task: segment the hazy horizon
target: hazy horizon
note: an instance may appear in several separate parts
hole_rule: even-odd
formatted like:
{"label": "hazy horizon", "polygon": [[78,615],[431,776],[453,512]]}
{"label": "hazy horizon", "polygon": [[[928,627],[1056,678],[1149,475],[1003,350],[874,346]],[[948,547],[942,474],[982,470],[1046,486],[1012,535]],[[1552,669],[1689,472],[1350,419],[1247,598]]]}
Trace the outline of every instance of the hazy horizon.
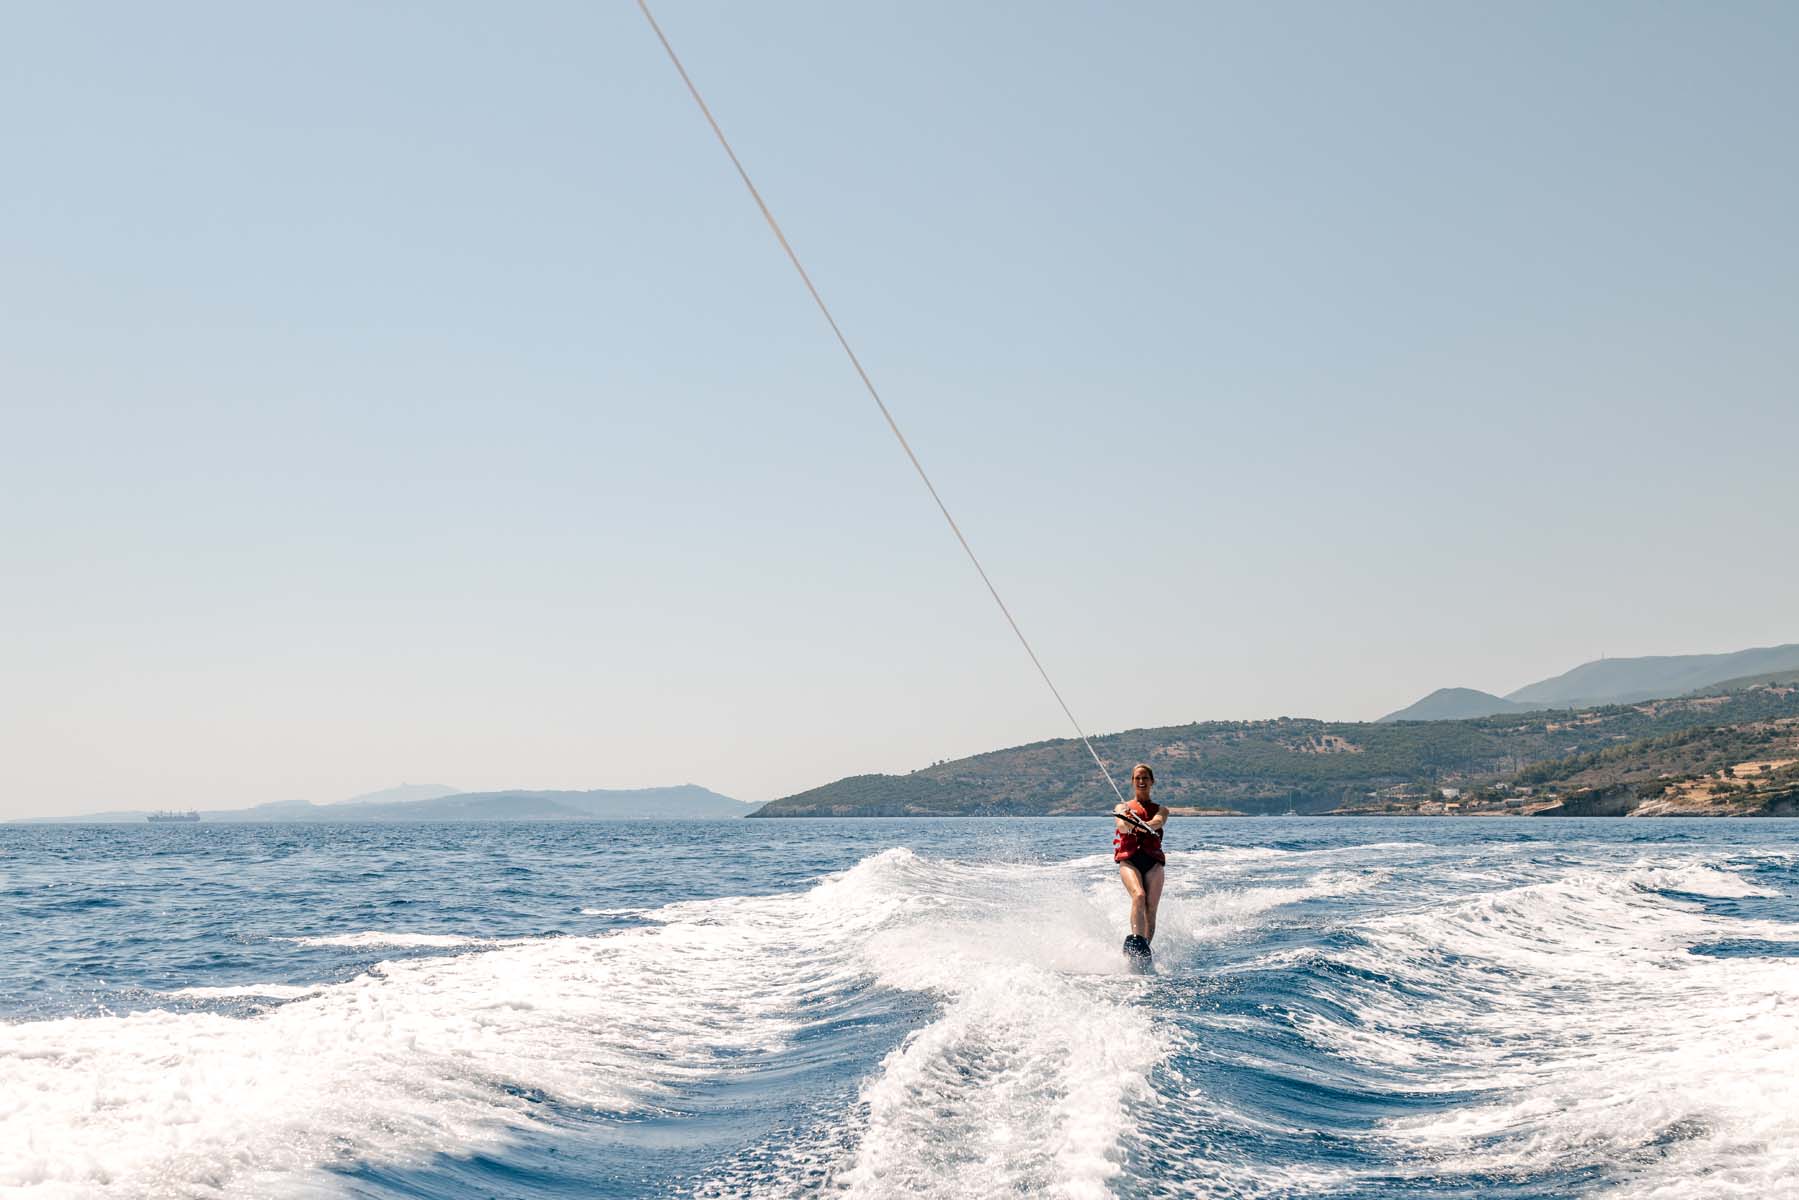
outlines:
{"label": "hazy horizon", "polygon": [[[321,803],[428,777],[468,790],[701,785],[745,801],[1071,733],[874,412],[634,7],[561,4],[505,15],[469,4],[406,12],[324,4],[297,15],[180,4],[18,13],[0,81],[13,181],[0,201],[0,465],[8,581],[0,596],[0,819],[128,808],[234,808],[299,797]],[[1799,166],[1776,152],[1799,101],[1799,11],[1788,6],[1216,7],[686,5],[657,12],[1053,677],[1089,732],[1278,715],[1371,720],[1445,686],[1504,693],[1596,658],[1723,652],[1795,641],[1790,533],[1799,315]]]}
{"label": "hazy horizon", "polygon": [[[290,797],[274,801],[259,801],[244,804],[222,803],[206,806],[189,803],[172,806],[184,810],[196,809],[202,812],[237,811],[268,803],[305,802],[326,806],[376,801],[391,802],[412,799],[392,794],[410,790],[442,789],[441,795],[467,795],[490,792],[514,791],[533,792],[606,790],[619,792],[696,787],[748,803],[759,804],[783,797],[773,796],[754,798],[737,797],[699,781],[670,779],[658,782],[636,785],[539,785],[525,786],[498,784],[480,788],[471,788],[442,784],[419,784],[406,780],[375,787],[349,796],[333,798]],[[1290,717],[1331,721],[1367,721],[1375,718],[1341,718],[1293,712],[1236,718],[1215,717],[1204,720],[1264,720],[1276,717]],[[54,813],[23,813],[0,815],[0,821],[10,817],[37,818],[54,815],[72,816],[99,815],[109,810],[86,810]],[[137,811],[158,806],[123,804],[110,811]],[[796,792],[834,781],[841,776],[819,779],[794,790]],[[1008,745],[985,747],[970,753],[1014,748]],[[1052,740],[1069,736],[1063,733],[1029,741]],[[1089,731],[1090,736],[1100,737],[1115,730]],[[1614,658],[1667,656],[1606,656]],[[918,762],[914,767],[922,768],[931,764]],[[1102,787],[1096,774],[1095,787]],[[852,770],[844,774],[866,773]]]}

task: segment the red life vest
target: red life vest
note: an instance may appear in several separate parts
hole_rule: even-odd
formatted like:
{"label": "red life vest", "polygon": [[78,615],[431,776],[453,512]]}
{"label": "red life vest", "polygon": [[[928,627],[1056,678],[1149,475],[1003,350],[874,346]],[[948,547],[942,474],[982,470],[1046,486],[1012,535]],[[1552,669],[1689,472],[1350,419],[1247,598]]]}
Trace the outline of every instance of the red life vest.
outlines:
{"label": "red life vest", "polygon": [[[1166,859],[1161,847],[1160,835],[1151,836],[1131,827],[1114,835],[1114,860],[1119,863],[1138,856],[1146,857],[1157,863],[1165,863]],[[1152,802],[1146,806],[1134,799],[1127,804],[1127,809],[1145,821],[1152,820],[1162,807]]]}

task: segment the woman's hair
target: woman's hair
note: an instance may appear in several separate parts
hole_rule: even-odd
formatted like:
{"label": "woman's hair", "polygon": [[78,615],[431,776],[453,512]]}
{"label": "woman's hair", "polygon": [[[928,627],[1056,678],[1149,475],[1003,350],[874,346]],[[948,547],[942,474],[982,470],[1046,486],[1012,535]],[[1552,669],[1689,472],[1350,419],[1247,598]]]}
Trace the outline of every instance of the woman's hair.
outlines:
{"label": "woman's hair", "polygon": [[1139,763],[1132,767],[1130,775],[1134,779],[1138,771],[1147,773],[1152,784],[1155,779],[1153,770],[1147,763]]}

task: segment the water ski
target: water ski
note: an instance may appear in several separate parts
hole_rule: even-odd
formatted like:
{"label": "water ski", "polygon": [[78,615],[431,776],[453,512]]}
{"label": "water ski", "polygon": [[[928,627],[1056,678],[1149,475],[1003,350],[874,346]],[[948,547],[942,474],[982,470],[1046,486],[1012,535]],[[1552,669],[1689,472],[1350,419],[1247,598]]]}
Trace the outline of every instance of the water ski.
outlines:
{"label": "water ski", "polygon": [[1147,973],[1153,970],[1153,960],[1151,947],[1143,937],[1135,934],[1127,934],[1124,940],[1123,950],[1129,969],[1135,973]]}

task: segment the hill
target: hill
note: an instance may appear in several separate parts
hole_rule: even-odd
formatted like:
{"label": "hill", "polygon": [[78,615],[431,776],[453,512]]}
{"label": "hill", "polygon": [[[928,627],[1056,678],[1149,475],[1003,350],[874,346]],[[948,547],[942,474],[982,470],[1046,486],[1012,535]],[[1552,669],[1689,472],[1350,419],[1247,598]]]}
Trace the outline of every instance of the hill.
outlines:
{"label": "hill", "polygon": [[1523,775],[1552,801],[1535,815],[1644,816],[1799,816],[1799,719],[1785,719],[1696,729],[1627,744],[1602,752],[1544,764]]}
{"label": "hill", "polygon": [[461,789],[435,784],[402,784],[397,786],[357,795],[334,803],[339,804],[383,803],[400,803],[423,800],[432,800],[459,793]]}
{"label": "hill", "polygon": [[[1437,786],[1473,787],[1501,781],[1534,764],[1700,727],[1799,717],[1799,690],[1761,687],[1719,697],[1680,698],[1644,704],[1603,706],[1573,713],[1511,713],[1468,720],[1349,723],[1286,718],[1253,722],[1216,722],[1130,731],[1094,738],[1095,749],[1118,779],[1137,761],[1149,762],[1158,771],[1157,798],[1176,808],[1227,809],[1247,813],[1327,811]],[[753,814],[758,817],[992,815],[1049,815],[1103,812],[1115,802],[1078,740],[1058,739],[974,756],[900,775],[858,775],[773,801]]]}
{"label": "hill", "polygon": [[472,819],[519,819],[508,815],[527,812],[543,814],[529,819],[711,819],[747,816],[755,805],[733,799],[694,784],[673,787],[578,791],[508,791],[458,794],[435,800],[400,806],[417,815],[386,817],[381,819],[467,820]]}
{"label": "hill", "polygon": [[1491,694],[1470,688],[1441,688],[1406,708],[1379,718],[1377,723],[1389,723],[1399,721],[1459,720],[1519,711],[1529,711],[1531,706],[1512,702]]}
{"label": "hill", "polygon": [[1504,781],[1449,798],[1434,794],[1398,807],[1421,813],[1448,812],[1463,816],[1499,812],[1546,816],[1799,816],[1799,716],[1698,727],[1622,743],[1600,750],[1535,764]]}
{"label": "hill", "polygon": [[1689,693],[1695,696],[1706,696],[1721,695],[1760,686],[1783,686],[1799,684],[1799,668],[1767,672],[1763,674],[1730,679]]}
{"label": "hill", "polygon": [[1582,665],[1561,675],[1526,686],[1504,697],[1510,701],[1546,707],[1580,707],[1603,703],[1624,703],[1685,694],[1726,680],[1799,667],[1799,643],[1719,654],[1604,659]]}

